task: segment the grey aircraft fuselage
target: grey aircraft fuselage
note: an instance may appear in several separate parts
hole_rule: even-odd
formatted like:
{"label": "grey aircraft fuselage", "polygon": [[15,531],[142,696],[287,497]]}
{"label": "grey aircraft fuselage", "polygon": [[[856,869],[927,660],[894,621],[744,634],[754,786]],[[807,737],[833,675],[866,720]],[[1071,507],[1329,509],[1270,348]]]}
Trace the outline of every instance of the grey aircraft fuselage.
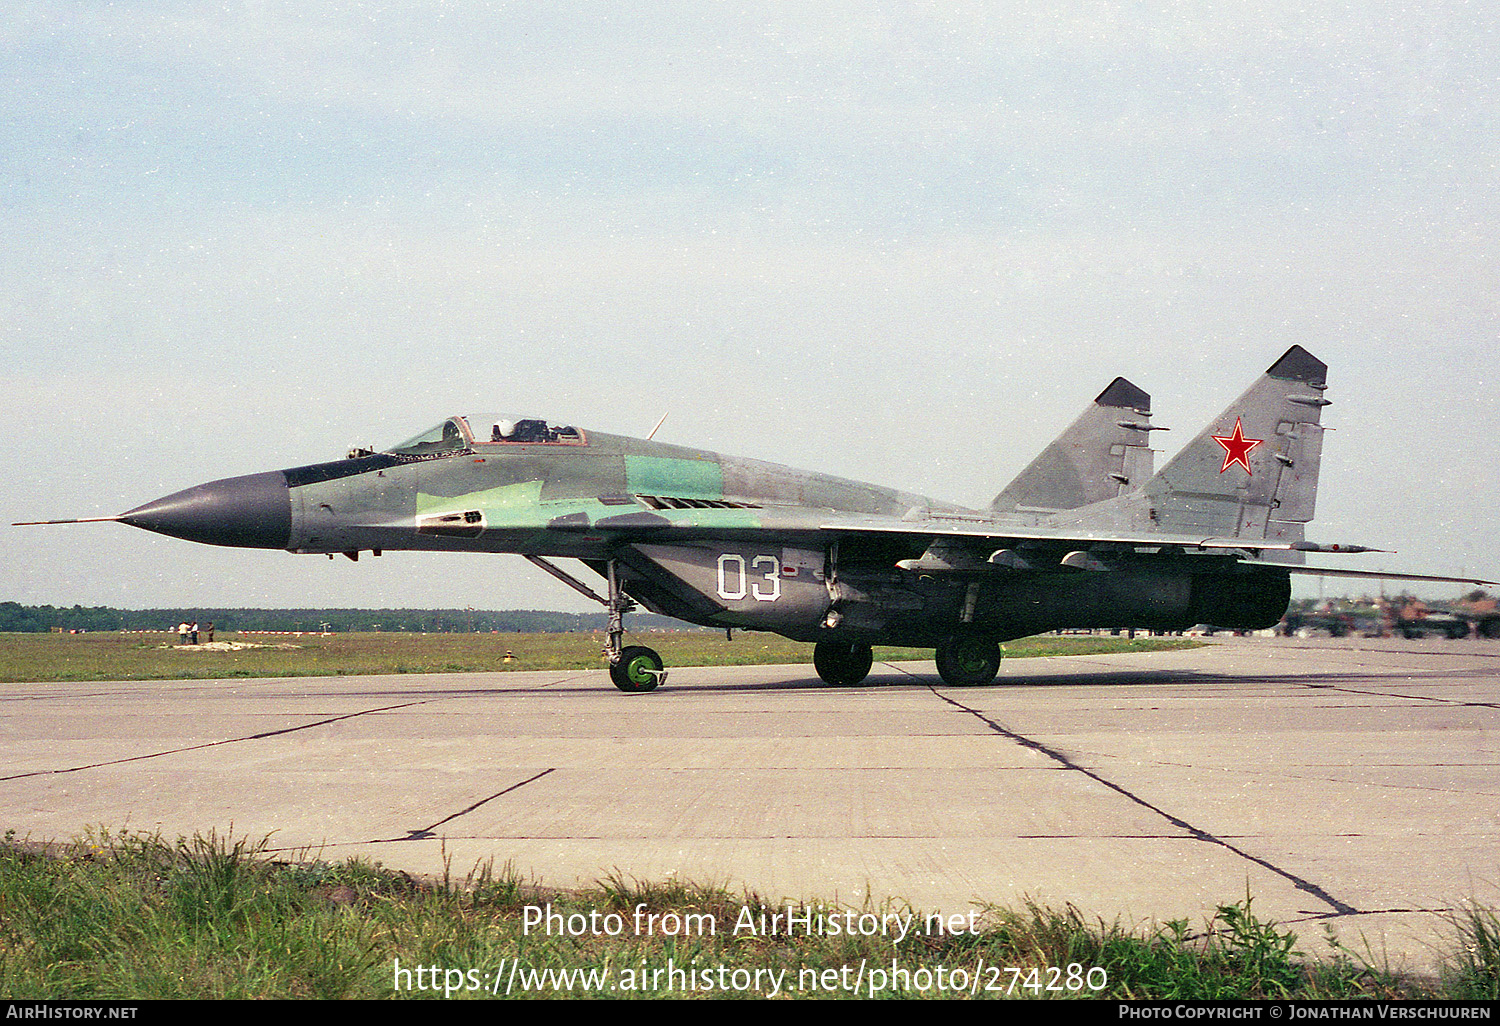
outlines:
{"label": "grey aircraft fuselage", "polygon": [[[621,617],[636,601],[654,611],[706,626],[766,630],[815,644],[815,662],[826,681],[852,684],[867,673],[874,643],[935,647],[940,674],[951,684],[983,683],[995,677],[1003,640],[1059,628],[1130,627],[1178,630],[1200,623],[1243,629],[1272,626],[1287,608],[1291,572],[1361,575],[1366,572],[1306,567],[1306,552],[1360,553],[1365,547],[1307,543],[1303,527],[1312,520],[1321,451],[1326,365],[1296,345],[1159,472],[1152,474],[1149,396],[1122,378],[1114,381],[1056,441],[981,511],[901,491],[749,459],[532,420],[452,418],[383,453],[356,449],[347,459],[209,482],[156,500],[109,519],[176,537],[212,544],[346,555],[404,549],[521,554],[609,608],[611,674],[623,691],[649,691],[666,677],[659,657],[647,648],[623,646]],[[609,583],[606,599],[547,561],[556,557],[580,559]]]}
{"label": "grey aircraft fuselage", "polygon": [[[668,444],[572,429],[559,440],[492,441],[476,435],[465,417],[449,418],[449,442],[218,481],[176,493],[121,515],[127,524],[200,542],[328,554],[408,549],[505,553],[619,563],[624,590],[652,610],[703,625],[771,630],[798,639],[937,646],[955,623],[982,624],[1000,641],[1056,627],[1119,626],[1178,628],[1196,623],[1206,590],[1222,591],[1222,557],[1205,564],[1206,576],[1180,558],[1155,567],[1141,556],[1115,573],[1007,574],[1004,588],[978,587],[966,618],[962,608],[976,572],[903,570],[897,563],[919,559],[932,545],[929,535],[828,531],[831,517],[874,517],[906,524],[994,525],[986,513],[879,486]],[[1256,625],[1279,620],[1289,591],[1284,570],[1258,573],[1256,593],[1267,595]],[[1010,513],[1007,522],[1030,525],[1039,518]],[[838,623],[826,622],[837,602]]]}

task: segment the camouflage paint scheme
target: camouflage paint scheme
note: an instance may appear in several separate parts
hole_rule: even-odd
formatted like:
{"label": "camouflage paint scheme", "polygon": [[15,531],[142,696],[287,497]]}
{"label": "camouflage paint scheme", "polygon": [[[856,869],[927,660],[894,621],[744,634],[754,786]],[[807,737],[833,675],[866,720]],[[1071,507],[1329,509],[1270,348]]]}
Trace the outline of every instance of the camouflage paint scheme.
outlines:
{"label": "camouflage paint scheme", "polygon": [[761,629],[817,644],[818,671],[831,682],[852,683],[867,673],[873,643],[936,647],[940,673],[952,683],[981,683],[995,677],[1001,640],[1068,627],[1132,627],[1177,630],[1199,623],[1247,629],[1274,625],[1287,608],[1291,572],[1362,574],[1304,565],[1305,552],[1369,552],[1360,546],[1323,546],[1305,542],[1304,527],[1314,517],[1327,366],[1296,345],[1158,473],[1152,473],[1150,396],[1119,378],[985,509],[969,509],[901,491],[748,459],[547,423],[455,417],[387,452],[356,451],[345,460],[217,481],[156,500],[112,519],[201,542],[330,554],[405,549],[522,553],[585,592],[589,590],[545,558],[577,558],[610,582],[611,654],[622,690],[648,690],[665,677],[654,652],[621,648],[618,616],[634,599],[651,610],[710,627]]}

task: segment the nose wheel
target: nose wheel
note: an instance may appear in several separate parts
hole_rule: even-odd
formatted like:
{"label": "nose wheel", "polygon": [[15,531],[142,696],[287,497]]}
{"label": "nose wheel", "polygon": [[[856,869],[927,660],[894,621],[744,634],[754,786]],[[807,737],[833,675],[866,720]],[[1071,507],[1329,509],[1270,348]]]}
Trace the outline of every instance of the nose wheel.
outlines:
{"label": "nose wheel", "polygon": [[616,687],[623,692],[631,693],[650,692],[665,681],[667,674],[662,660],[658,653],[646,646],[629,646],[622,649],[618,661],[610,663],[610,676]]}

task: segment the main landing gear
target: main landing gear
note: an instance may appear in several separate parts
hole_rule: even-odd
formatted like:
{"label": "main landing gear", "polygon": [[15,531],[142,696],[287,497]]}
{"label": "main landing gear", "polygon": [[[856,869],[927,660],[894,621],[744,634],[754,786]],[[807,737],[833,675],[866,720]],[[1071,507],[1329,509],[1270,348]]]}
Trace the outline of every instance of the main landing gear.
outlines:
{"label": "main landing gear", "polygon": [[620,691],[630,693],[651,692],[666,681],[667,673],[660,655],[648,646],[623,646],[624,629],[623,622],[624,614],[634,609],[636,605],[624,592],[618,578],[616,560],[610,559],[607,564],[608,598],[602,597],[558,567],[541,557],[528,555],[526,559],[583,594],[607,606],[609,618],[605,653],[609,659],[611,680]]}
{"label": "main landing gear", "polygon": [[991,639],[980,634],[960,633],[945,640],[936,650],[937,669],[943,681],[951,686],[980,686],[992,682],[998,674],[1002,656],[999,644]]}
{"label": "main landing gear", "polygon": [[816,642],[813,659],[814,665],[821,679],[829,684],[840,686],[850,686],[860,683],[869,673],[873,663],[872,649],[870,645],[831,641]]}

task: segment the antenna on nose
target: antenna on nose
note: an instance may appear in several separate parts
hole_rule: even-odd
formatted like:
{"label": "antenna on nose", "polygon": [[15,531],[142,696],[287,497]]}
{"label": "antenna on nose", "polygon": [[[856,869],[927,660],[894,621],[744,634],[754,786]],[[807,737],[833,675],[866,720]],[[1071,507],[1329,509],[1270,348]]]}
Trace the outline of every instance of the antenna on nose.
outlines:
{"label": "antenna on nose", "polygon": [[107,517],[93,518],[62,519],[28,522],[15,522],[10,526],[37,526],[97,522],[117,522],[121,520],[121,515]]}

